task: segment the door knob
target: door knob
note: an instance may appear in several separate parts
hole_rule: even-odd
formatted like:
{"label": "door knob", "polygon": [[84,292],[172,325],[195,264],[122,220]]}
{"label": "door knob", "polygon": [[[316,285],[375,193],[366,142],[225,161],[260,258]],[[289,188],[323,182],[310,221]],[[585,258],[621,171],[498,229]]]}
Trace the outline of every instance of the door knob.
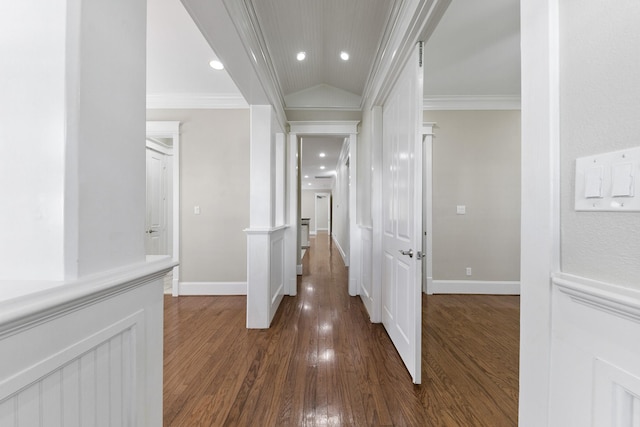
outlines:
{"label": "door knob", "polygon": [[158,232],[158,230],[156,230],[150,229],[146,231],[146,234],[150,234]]}
{"label": "door knob", "polygon": [[412,249],[408,249],[410,250],[399,250],[399,252],[403,255],[407,255],[411,258],[412,258],[414,254]]}

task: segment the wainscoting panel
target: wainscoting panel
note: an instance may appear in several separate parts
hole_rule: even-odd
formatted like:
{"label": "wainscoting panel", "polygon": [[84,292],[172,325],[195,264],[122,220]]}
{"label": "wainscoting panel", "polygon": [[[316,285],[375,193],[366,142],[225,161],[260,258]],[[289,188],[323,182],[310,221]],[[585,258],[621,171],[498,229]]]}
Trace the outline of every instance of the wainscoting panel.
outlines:
{"label": "wainscoting panel", "polygon": [[552,326],[550,415],[549,426],[635,427],[640,425],[640,308],[640,290],[628,288],[565,274],[553,276],[552,307]]}
{"label": "wainscoting panel", "polygon": [[360,290],[359,294],[370,316],[372,316],[373,311],[374,297],[372,278],[372,238],[373,232],[371,227],[361,227],[361,267]]}
{"label": "wainscoting panel", "polygon": [[0,302],[0,311],[4,316],[0,326],[0,426],[20,427],[57,426],[153,426],[162,424],[162,338],[163,276],[174,266],[170,261],[141,265],[124,271],[110,272],[84,280],[58,286],[41,294],[27,295],[20,299]]}

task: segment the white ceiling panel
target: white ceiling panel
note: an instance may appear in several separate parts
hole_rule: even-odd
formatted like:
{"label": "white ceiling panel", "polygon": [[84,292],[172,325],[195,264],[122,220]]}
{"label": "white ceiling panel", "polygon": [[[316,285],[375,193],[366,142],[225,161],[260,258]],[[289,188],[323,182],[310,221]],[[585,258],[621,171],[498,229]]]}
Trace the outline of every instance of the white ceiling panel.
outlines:
{"label": "white ceiling panel", "polygon": [[[344,137],[320,136],[306,136],[302,138],[301,151],[301,175],[302,189],[330,189],[335,179],[335,172],[342,146],[344,141]],[[320,153],[324,153],[324,157],[320,157]]]}
{"label": "white ceiling panel", "polygon": [[[395,2],[391,0],[249,0],[255,12],[260,30],[263,36],[278,78],[284,96],[320,85],[328,85],[356,95],[361,96]],[[306,58],[303,62],[296,59],[296,54],[302,51],[306,52]],[[341,51],[349,52],[350,57],[348,61],[340,60]]]}

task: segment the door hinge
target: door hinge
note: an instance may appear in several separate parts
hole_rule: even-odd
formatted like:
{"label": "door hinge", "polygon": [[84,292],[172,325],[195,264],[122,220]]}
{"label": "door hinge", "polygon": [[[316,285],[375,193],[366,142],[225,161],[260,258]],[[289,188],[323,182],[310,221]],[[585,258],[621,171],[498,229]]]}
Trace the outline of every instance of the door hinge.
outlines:
{"label": "door hinge", "polygon": [[418,43],[419,57],[418,61],[419,63],[419,67],[422,68],[423,64],[423,42],[421,41],[419,42]]}

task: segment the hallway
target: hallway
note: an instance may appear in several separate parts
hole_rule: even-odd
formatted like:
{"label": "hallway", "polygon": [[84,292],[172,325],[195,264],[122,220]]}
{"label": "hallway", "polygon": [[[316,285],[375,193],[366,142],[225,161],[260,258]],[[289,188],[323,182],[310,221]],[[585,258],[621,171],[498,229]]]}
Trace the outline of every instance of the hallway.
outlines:
{"label": "hallway", "polygon": [[469,296],[438,296],[425,298],[427,328],[423,328],[423,343],[428,348],[423,354],[424,385],[415,387],[381,324],[370,324],[363,303],[347,294],[347,273],[338,250],[333,247],[327,233],[315,237],[303,261],[304,275],[298,278],[298,297],[285,297],[269,330],[245,330],[246,297],[165,297],[164,388],[164,426],[392,426],[481,426],[508,426],[517,424],[519,297]]}

